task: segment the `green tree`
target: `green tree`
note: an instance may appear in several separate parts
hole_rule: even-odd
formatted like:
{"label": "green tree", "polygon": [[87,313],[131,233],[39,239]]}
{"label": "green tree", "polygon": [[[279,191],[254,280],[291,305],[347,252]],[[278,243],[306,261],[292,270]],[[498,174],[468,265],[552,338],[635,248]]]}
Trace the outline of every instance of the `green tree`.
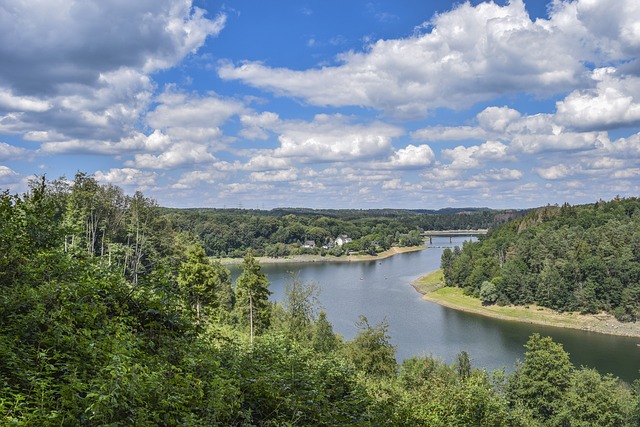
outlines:
{"label": "green tree", "polygon": [[253,343],[253,337],[267,330],[270,324],[271,312],[271,306],[268,299],[272,292],[269,289],[269,283],[265,274],[261,272],[261,265],[249,251],[240,265],[242,272],[238,278],[236,284],[236,310],[240,324],[249,328],[251,340]]}
{"label": "green tree", "polygon": [[531,336],[526,344],[525,360],[516,370],[508,380],[508,397],[513,405],[521,405],[534,412],[540,420],[545,421],[555,415],[561,410],[565,393],[569,387],[573,366],[570,361],[568,353],[563,348],[561,344],[556,343],[549,337],[542,337],[536,333]]}
{"label": "green tree", "polygon": [[319,303],[318,297],[319,293],[319,286],[316,282],[305,283],[301,281],[296,273],[291,273],[289,281],[285,284],[285,292],[284,307],[288,329],[288,334],[295,340],[302,342],[307,342],[311,339],[313,332],[311,327],[316,318],[316,315]]}
{"label": "green tree", "polygon": [[497,300],[499,296],[496,285],[494,283],[487,281],[482,283],[480,290],[480,298],[484,305],[489,305],[494,304]]}
{"label": "green tree", "polygon": [[390,336],[388,332],[388,321],[384,320],[374,326],[371,326],[366,316],[361,315],[356,325],[359,331],[354,339],[346,345],[347,356],[355,364],[356,368],[368,374],[375,376],[384,376],[389,377],[395,374],[397,366],[395,358],[395,351],[396,347],[390,343]]}
{"label": "green tree", "polygon": [[198,245],[190,248],[187,252],[187,261],[182,264],[178,274],[178,284],[183,294],[196,313],[196,317],[200,319],[203,308],[215,309],[222,306],[225,310],[230,310],[233,303],[230,293],[231,289],[230,275],[224,266],[218,263],[215,265],[209,262],[202,247]]}
{"label": "green tree", "polygon": [[468,353],[466,351],[462,351],[456,355],[455,367],[459,378],[463,380],[467,379],[471,373],[471,360]]}
{"label": "green tree", "polygon": [[593,426],[608,427],[625,426],[630,418],[630,411],[627,402],[631,402],[631,392],[615,378],[609,375],[602,377],[596,370],[584,368],[572,372],[569,387],[564,397],[564,406],[555,417],[555,425],[569,425],[573,427],[588,427]]}
{"label": "green tree", "polygon": [[312,340],[312,346],[315,351],[326,353],[336,350],[340,341],[334,332],[332,324],[328,321],[326,312],[320,311],[318,318],[315,323],[313,339]]}

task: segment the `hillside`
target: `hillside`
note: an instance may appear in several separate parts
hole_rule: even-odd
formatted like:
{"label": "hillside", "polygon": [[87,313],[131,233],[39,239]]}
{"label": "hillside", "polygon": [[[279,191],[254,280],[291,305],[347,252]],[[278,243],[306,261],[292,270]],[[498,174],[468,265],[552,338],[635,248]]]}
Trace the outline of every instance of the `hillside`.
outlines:
{"label": "hillside", "polygon": [[618,198],[608,202],[600,201],[592,204],[576,206],[549,206],[535,210],[496,229],[480,240],[443,253],[442,264],[446,285],[464,288],[466,293],[481,298],[487,303],[526,305],[535,304],[555,310],[586,313],[610,312],[622,321],[636,321],[640,315],[640,199],[634,198],[622,199]]}

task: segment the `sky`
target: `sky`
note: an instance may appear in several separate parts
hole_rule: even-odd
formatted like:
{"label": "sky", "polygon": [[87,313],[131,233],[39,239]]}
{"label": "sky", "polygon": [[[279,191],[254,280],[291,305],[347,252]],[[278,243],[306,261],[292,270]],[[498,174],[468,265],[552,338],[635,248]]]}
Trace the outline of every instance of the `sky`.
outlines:
{"label": "sky", "polygon": [[102,183],[116,184],[130,194],[139,190],[162,206],[267,209],[278,207],[434,209],[452,207],[524,208],[563,203],[578,204],[640,195],[640,3],[636,0],[531,0],[454,2],[441,0],[347,1],[259,0],[0,0],[0,189],[21,194],[34,176],[72,179],[77,172],[89,173]]}

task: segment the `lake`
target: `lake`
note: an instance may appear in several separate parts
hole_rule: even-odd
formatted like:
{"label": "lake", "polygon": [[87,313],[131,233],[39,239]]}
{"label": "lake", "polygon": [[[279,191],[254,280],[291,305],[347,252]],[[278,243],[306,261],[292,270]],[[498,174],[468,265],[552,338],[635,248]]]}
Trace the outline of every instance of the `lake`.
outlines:
{"label": "lake", "polygon": [[[515,361],[524,357],[524,345],[530,335],[536,332],[549,336],[562,344],[576,366],[594,367],[602,373],[611,373],[629,382],[639,378],[640,360],[640,338],[619,337],[590,332],[499,320],[454,310],[423,300],[411,285],[412,281],[429,272],[438,269],[443,248],[462,244],[464,237],[436,237],[428,249],[375,261],[344,263],[310,263],[264,264],[263,269],[271,283],[272,301],[283,299],[285,285],[290,279],[290,272],[296,272],[303,282],[316,282],[320,288],[320,302],[335,330],[346,339],[352,339],[358,331],[354,324],[360,315],[366,315],[371,325],[387,319],[392,343],[397,346],[397,361],[414,356],[433,355],[450,364],[461,350],[469,353],[474,366],[490,370],[504,368],[512,371]],[[232,271],[234,280],[239,271],[235,267]]]}

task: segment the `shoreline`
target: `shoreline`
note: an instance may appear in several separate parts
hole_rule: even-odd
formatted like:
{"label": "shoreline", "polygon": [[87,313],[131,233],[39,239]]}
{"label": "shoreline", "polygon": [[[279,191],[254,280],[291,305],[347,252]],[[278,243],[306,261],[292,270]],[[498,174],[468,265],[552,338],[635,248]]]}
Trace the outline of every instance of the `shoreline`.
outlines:
{"label": "shoreline", "polygon": [[462,289],[458,288],[444,287],[442,280],[442,274],[441,269],[420,277],[410,284],[421,294],[423,299],[452,309],[508,321],[514,321],[556,327],[576,329],[591,332],[611,335],[631,337],[640,337],[640,326],[639,322],[631,323],[619,322],[613,315],[606,313],[601,313],[594,315],[587,315],[576,313],[559,313],[547,308],[534,305],[524,306],[506,306],[502,307],[495,305],[483,306],[480,300],[463,294]]}
{"label": "shoreline", "polygon": [[[425,245],[420,246],[398,247],[393,247],[388,250],[375,255],[345,255],[338,257],[330,255],[323,256],[319,255],[293,255],[279,258],[267,257],[255,257],[261,265],[274,264],[317,263],[331,263],[358,262],[382,260],[393,256],[399,254],[419,251],[429,248]],[[236,265],[242,262],[244,258],[212,258],[219,261],[224,265]]]}

